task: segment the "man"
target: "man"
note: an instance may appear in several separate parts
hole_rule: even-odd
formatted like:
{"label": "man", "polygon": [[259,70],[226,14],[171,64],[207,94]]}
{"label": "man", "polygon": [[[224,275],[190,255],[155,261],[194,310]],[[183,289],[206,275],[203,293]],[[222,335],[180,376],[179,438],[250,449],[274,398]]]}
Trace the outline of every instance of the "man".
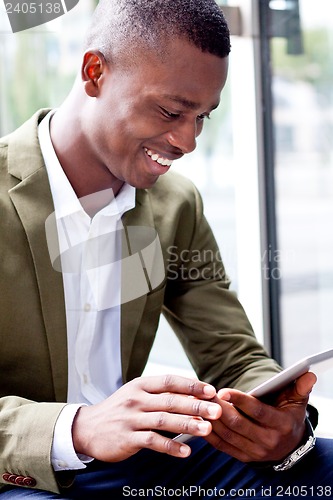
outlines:
{"label": "man", "polygon": [[[293,452],[312,442],[305,408],[316,377],[307,373],[268,405],[248,395],[246,391],[281,370],[256,341],[247,319],[234,294],[228,291],[229,281],[217,256],[218,250],[203,214],[199,194],[188,180],[168,172],[173,161],[194,150],[205,119],[218,106],[227,75],[230,36],[222,14],[213,0],[101,0],[90,29],[80,75],[67,99],[57,111],[39,111],[31,120],[1,142],[1,344],[0,463],[3,498],[122,498],[126,496],[201,496],[243,495],[247,488],[254,488],[257,496],[277,496],[289,495],[287,488],[304,486],[309,496],[326,495],[332,484],[332,443],[323,441],[298,465],[286,472],[276,472],[273,468]],[[175,376],[141,377],[162,310],[178,335],[198,375],[199,381]],[[188,255],[186,276],[170,267],[170,248],[176,253],[176,269],[180,269],[184,252]],[[192,434],[193,439],[184,443],[164,432]],[[145,294],[138,284],[139,279],[148,286]]]}

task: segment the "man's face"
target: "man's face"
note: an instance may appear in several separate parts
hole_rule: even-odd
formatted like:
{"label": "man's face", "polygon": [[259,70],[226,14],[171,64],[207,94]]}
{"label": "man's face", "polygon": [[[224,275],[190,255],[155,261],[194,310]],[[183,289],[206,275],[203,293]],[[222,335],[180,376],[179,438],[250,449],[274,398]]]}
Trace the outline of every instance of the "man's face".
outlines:
{"label": "man's face", "polygon": [[167,172],[173,161],[194,150],[196,146],[196,137],[201,133],[205,120],[218,105],[221,92],[226,81],[228,61],[202,51],[184,40],[177,39],[171,43],[167,55],[162,59],[150,53],[146,54],[139,53],[136,64],[125,70],[118,65],[107,64],[99,81],[100,89],[98,96],[90,100],[85,134],[88,139],[91,150],[100,167],[94,171],[109,175],[109,179],[124,181],[138,188],[150,188],[160,176]]}

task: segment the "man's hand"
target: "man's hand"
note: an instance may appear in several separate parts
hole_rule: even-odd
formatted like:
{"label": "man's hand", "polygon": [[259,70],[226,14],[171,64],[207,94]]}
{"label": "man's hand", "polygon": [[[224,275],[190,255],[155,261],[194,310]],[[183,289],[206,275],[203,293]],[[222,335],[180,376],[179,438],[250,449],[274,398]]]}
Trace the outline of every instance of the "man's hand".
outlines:
{"label": "man's hand", "polygon": [[187,457],[191,451],[190,447],[159,434],[158,431],[168,431],[174,433],[185,433],[197,436],[207,436],[212,430],[211,422],[219,418],[222,412],[220,404],[209,401],[216,396],[216,391],[212,386],[194,379],[188,379],[183,377],[170,375],[171,376],[144,377],[136,379],[126,384],[104,401],[95,405],[80,408],[74,420],[72,431],[73,441],[76,452],[90,456],[102,461],[111,462],[124,460],[143,448],[147,448],[178,457]]}
{"label": "man's hand", "polygon": [[273,406],[264,403],[252,396],[233,389],[221,389],[214,401],[219,401],[222,409],[222,414],[219,420],[212,423],[213,431],[206,439],[216,448],[244,462],[280,461],[290,454],[298,445],[304,437],[306,408],[309,395],[316,380],[314,373],[307,373],[298,379],[295,383],[279,393]]}

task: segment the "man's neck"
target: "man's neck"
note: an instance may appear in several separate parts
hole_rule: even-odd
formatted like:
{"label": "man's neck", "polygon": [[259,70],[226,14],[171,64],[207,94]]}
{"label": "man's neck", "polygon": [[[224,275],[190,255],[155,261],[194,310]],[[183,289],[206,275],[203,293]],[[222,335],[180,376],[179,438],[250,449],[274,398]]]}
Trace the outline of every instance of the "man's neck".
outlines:
{"label": "man's neck", "polygon": [[[91,151],[87,151],[84,135],[81,129],[79,121],[74,113],[69,113],[68,110],[60,108],[53,116],[50,123],[50,133],[51,139],[55,152],[64,171],[84,209],[91,217],[108,204],[118,194],[124,183],[124,182],[113,177],[106,167],[97,162]],[[69,133],[64,133],[65,129]]]}

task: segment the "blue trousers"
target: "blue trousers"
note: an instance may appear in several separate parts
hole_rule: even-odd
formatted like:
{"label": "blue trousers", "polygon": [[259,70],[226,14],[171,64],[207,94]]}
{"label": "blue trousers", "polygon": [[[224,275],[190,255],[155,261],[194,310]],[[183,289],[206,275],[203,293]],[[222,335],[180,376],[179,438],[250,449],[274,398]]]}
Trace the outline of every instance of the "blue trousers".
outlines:
{"label": "blue trousers", "polygon": [[95,461],[78,474],[73,485],[58,495],[43,491],[12,487],[2,491],[2,500],[20,498],[93,500],[122,500],[126,498],[180,498],[185,499],[238,498],[285,499],[304,498],[308,499],[319,498],[324,499],[333,497],[333,440],[318,439],[315,449],[289,471],[277,472],[270,469],[260,469],[242,463],[223,453],[217,451],[201,438],[195,438],[191,440],[192,455],[184,460],[148,450],[143,450],[125,461],[109,464]]}

